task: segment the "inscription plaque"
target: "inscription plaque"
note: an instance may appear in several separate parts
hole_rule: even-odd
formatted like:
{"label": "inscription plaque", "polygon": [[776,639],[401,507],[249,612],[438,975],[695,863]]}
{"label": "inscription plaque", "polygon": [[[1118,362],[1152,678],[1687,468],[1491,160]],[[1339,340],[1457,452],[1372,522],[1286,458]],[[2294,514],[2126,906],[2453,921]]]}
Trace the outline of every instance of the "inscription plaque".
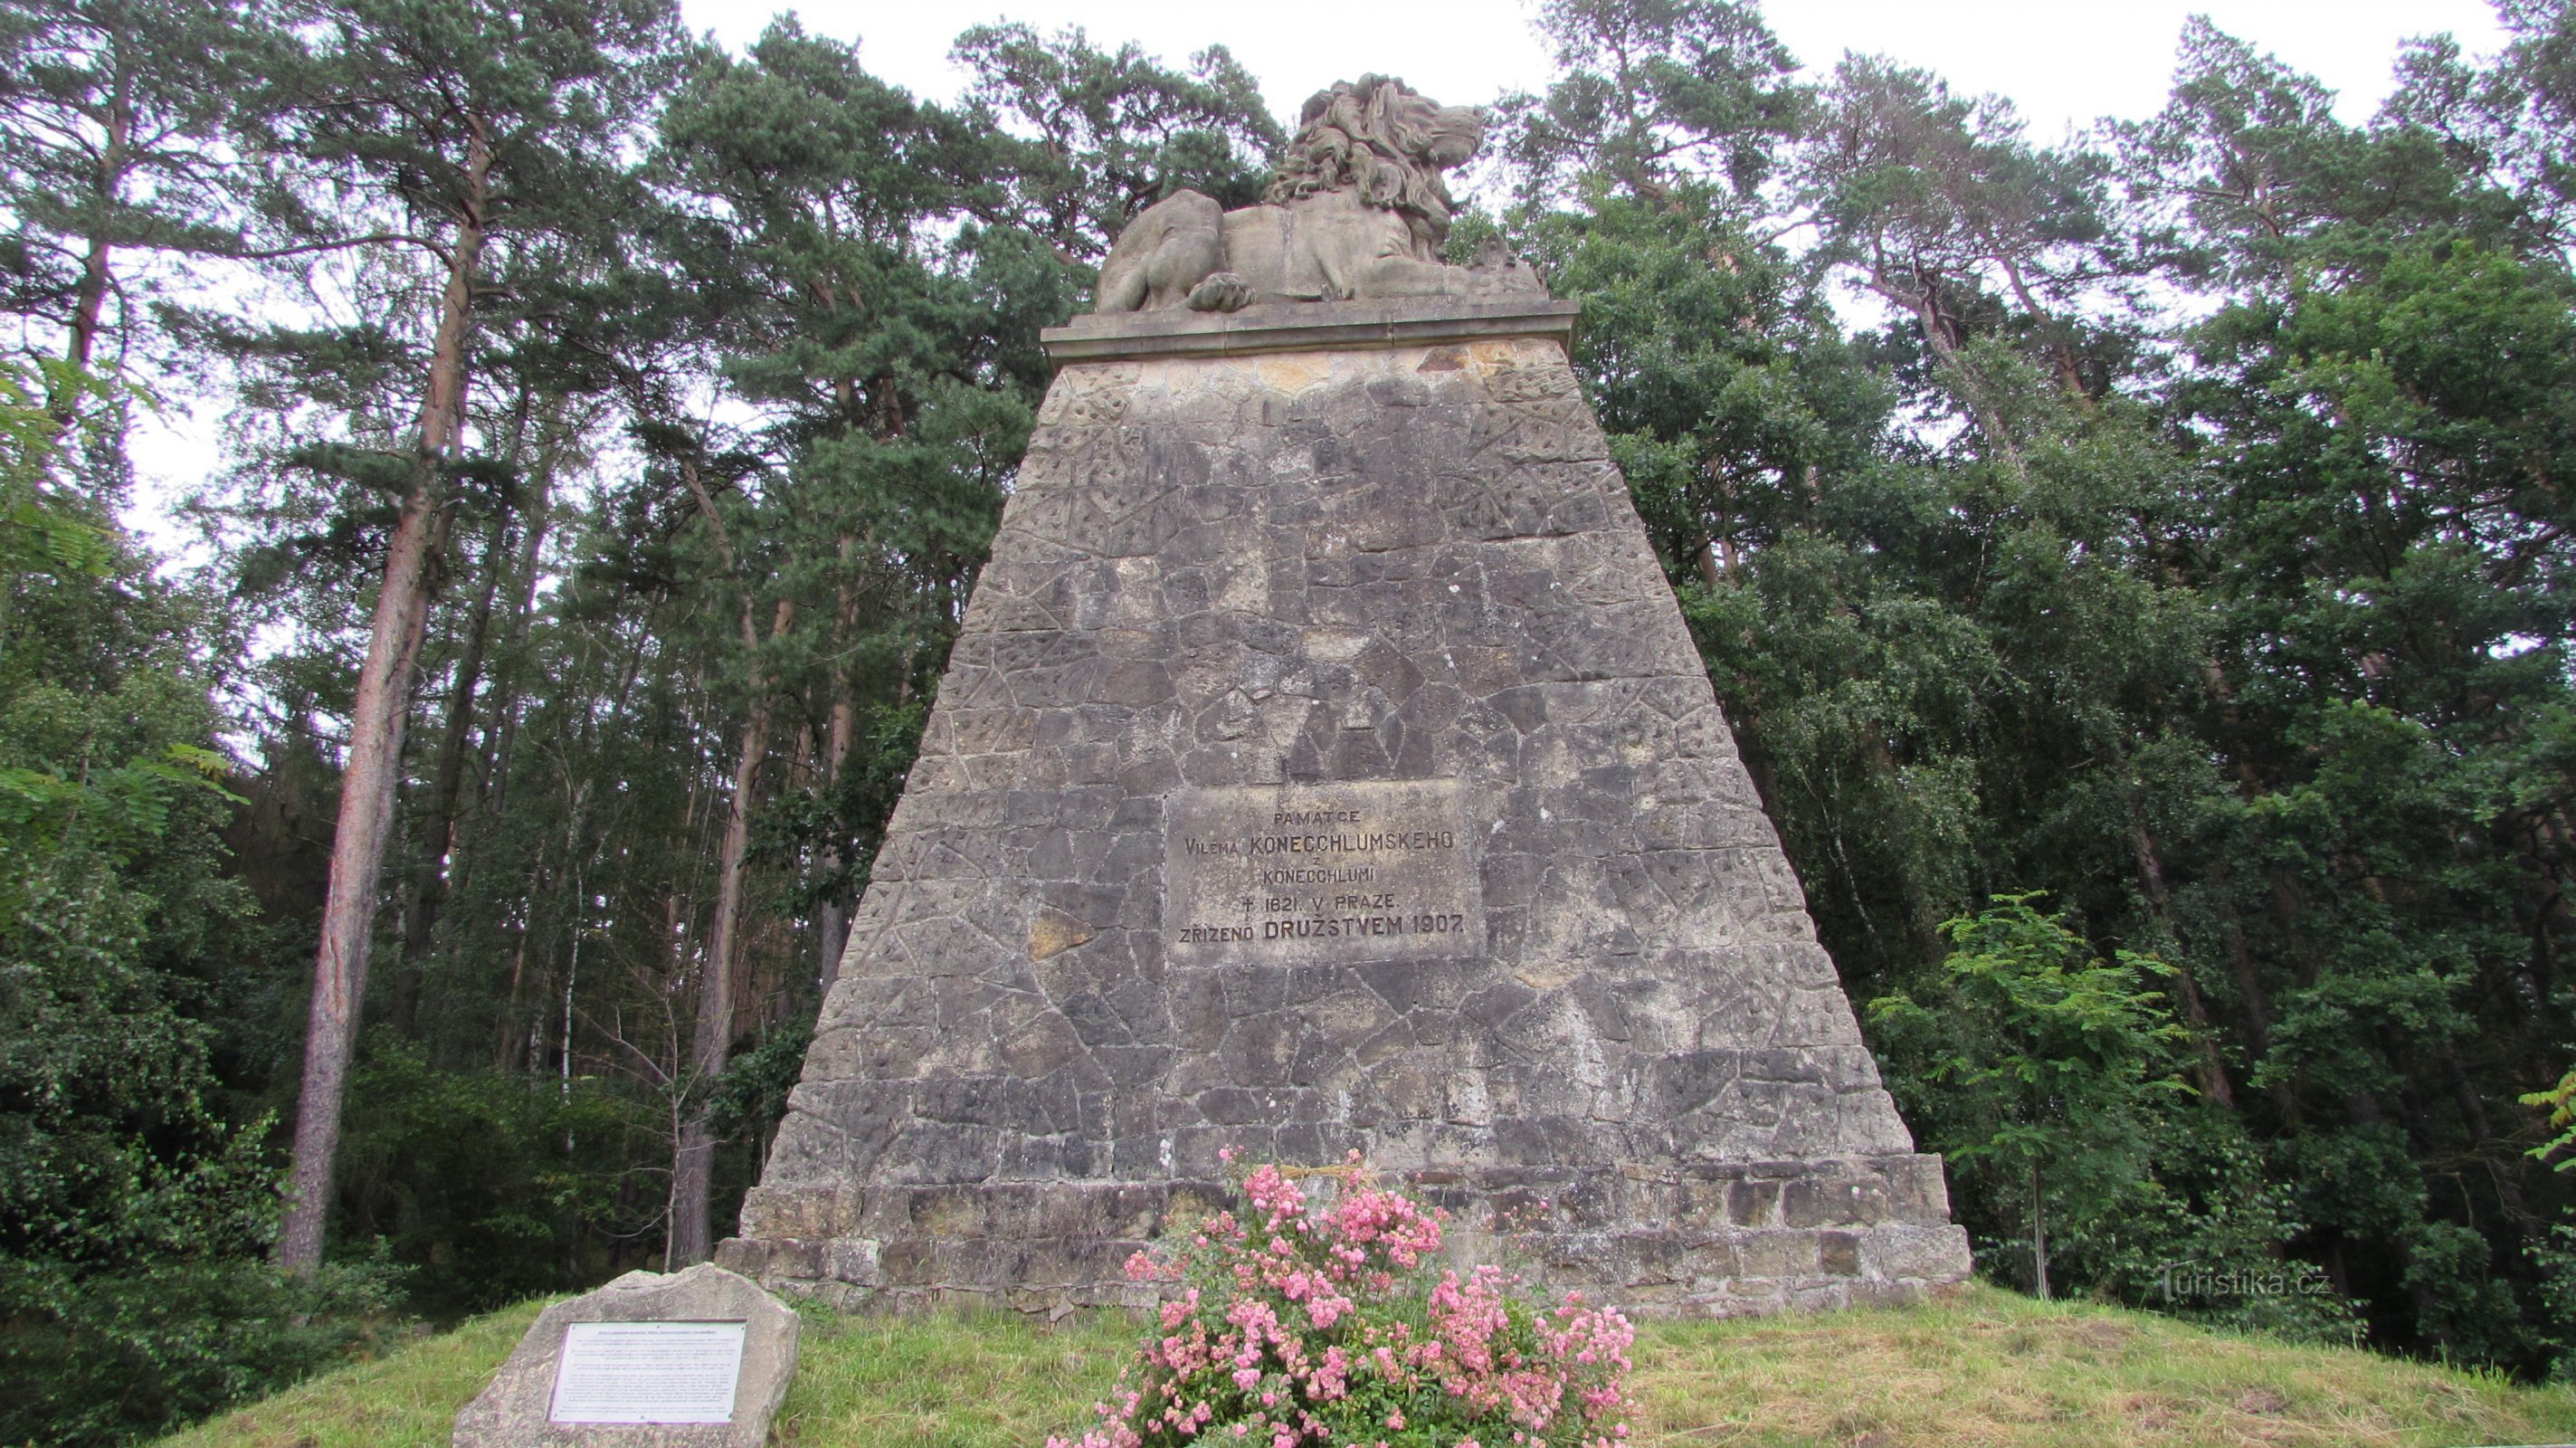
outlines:
{"label": "inscription plaque", "polygon": [[1479,952],[1485,944],[1480,881],[1462,787],[1456,780],[1432,780],[1176,789],[1167,804],[1165,944],[1168,958],[1184,964],[1292,964],[1358,962]]}
{"label": "inscription plaque", "polygon": [[548,1419],[564,1424],[724,1424],[732,1420],[747,1327],[744,1322],[576,1322],[567,1326]]}

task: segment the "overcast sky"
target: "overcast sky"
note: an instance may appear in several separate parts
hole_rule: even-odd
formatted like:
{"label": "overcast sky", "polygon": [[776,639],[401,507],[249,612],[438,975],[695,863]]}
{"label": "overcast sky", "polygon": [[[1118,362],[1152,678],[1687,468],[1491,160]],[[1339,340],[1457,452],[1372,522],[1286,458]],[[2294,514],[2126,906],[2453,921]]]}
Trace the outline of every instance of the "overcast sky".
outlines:
{"label": "overcast sky", "polygon": [[[1801,62],[1821,72],[1847,51],[1875,52],[1941,73],[1959,93],[2003,93],[2021,109],[2036,140],[2051,141],[2102,116],[2138,118],[2160,109],[2170,80],[2177,38],[2188,15],[2201,13],[2336,89],[2346,121],[2366,120],[2388,88],[2392,62],[2404,38],[2448,31],[2476,54],[2497,49],[2501,35],[2486,0],[1965,0],[1785,0],[1764,7],[1769,22]],[[1307,94],[1366,70],[1396,75],[1447,104],[1476,104],[1512,88],[1538,89],[1548,76],[1548,56],[1529,23],[1535,7],[1524,0],[1402,0],[1354,5],[1349,21],[1329,20],[1333,0],[965,0],[958,4],[847,0],[807,0],[795,7],[808,31],[861,40],[863,61],[872,71],[928,97],[953,97],[961,79],[945,58],[955,35],[974,24],[1010,18],[1048,30],[1078,24],[1104,47],[1132,40],[1175,62],[1212,43],[1224,43],[1259,81],[1273,112],[1289,123]],[[733,0],[682,0],[688,24],[737,46],[758,35],[772,8]]]}

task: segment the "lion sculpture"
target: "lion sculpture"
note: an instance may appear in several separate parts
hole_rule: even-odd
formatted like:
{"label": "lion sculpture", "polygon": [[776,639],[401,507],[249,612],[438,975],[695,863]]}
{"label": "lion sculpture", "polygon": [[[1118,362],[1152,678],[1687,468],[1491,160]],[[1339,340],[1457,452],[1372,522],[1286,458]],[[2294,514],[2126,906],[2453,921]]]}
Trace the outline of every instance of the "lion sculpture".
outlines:
{"label": "lion sculpture", "polygon": [[1181,190],[1139,213],[1120,235],[1103,265],[1095,310],[1101,314],[1179,308],[1229,312],[1256,303],[1544,291],[1527,269],[1496,254],[1465,268],[1441,261],[1454,205],[1440,175],[1476,154],[1486,121],[1478,108],[1440,106],[1393,79],[1373,75],[1317,93],[1303,108],[1299,132],[1258,205],[1227,212],[1202,192]]}

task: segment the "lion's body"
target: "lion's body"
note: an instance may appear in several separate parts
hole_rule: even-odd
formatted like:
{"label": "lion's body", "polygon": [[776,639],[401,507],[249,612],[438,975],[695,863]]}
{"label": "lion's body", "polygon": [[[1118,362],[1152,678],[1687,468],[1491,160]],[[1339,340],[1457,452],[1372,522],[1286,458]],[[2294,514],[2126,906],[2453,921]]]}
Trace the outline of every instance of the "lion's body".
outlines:
{"label": "lion's body", "polygon": [[1280,205],[1265,204],[1230,212],[1222,219],[1226,267],[1244,278],[1256,300],[1340,300],[1429,291],[1419,270],[1440,262],[1399,213],[1365,205],[1354,191],[1341,189]]}
{"label": "lion's body", "polygon": [[1244,288],[1229,306],[1290,301],[1342,300],[1466,289],[1464,275],[1451,279],[1436,257],[1424,256],[1401,215],[1365,205],[1348,190],[1322,194],[1281,205],[1263,204],[1222,213],[1212,200],[1196,192],[1182,191],[1141,214],[1122,234],[1103,268],[1099,311],[1152,310],[1187,305],[1192,292],[1214,274],[1232,273]]}
{"label": "lion's body", "polygon": [[1309,101],[1301,130],[1262,204],[1227,212],[1201,192],[1182,190],[1139,213],[1120,234],[1103,266],[1095,310],[1106,313],[1173,308],[1231,311],[1246,304],[1474,293],[1535,287],[1525,272],[1473,270],[1442,264],[1440,250],[1452,209],[1439,172],[1471,156],[1482,135],[1483,117],[1471,108],[1441,108],[1392,80],[1366,76],[1358,85],[1339,85]]}

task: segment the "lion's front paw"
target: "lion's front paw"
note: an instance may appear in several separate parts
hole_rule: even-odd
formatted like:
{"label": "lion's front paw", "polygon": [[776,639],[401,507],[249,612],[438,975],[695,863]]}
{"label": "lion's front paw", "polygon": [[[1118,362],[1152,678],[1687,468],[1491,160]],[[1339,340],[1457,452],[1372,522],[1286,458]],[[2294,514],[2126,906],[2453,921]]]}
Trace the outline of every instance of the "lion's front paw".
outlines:
{"label": "lion's front paw", "polygon": [[1253,291],[1243,277],[1231,271],[1218,271],[1207,276],[1192,289],[1186,300],[1190,309],[1203,312],[1230,312],[1238,310],[1250,302]]}

